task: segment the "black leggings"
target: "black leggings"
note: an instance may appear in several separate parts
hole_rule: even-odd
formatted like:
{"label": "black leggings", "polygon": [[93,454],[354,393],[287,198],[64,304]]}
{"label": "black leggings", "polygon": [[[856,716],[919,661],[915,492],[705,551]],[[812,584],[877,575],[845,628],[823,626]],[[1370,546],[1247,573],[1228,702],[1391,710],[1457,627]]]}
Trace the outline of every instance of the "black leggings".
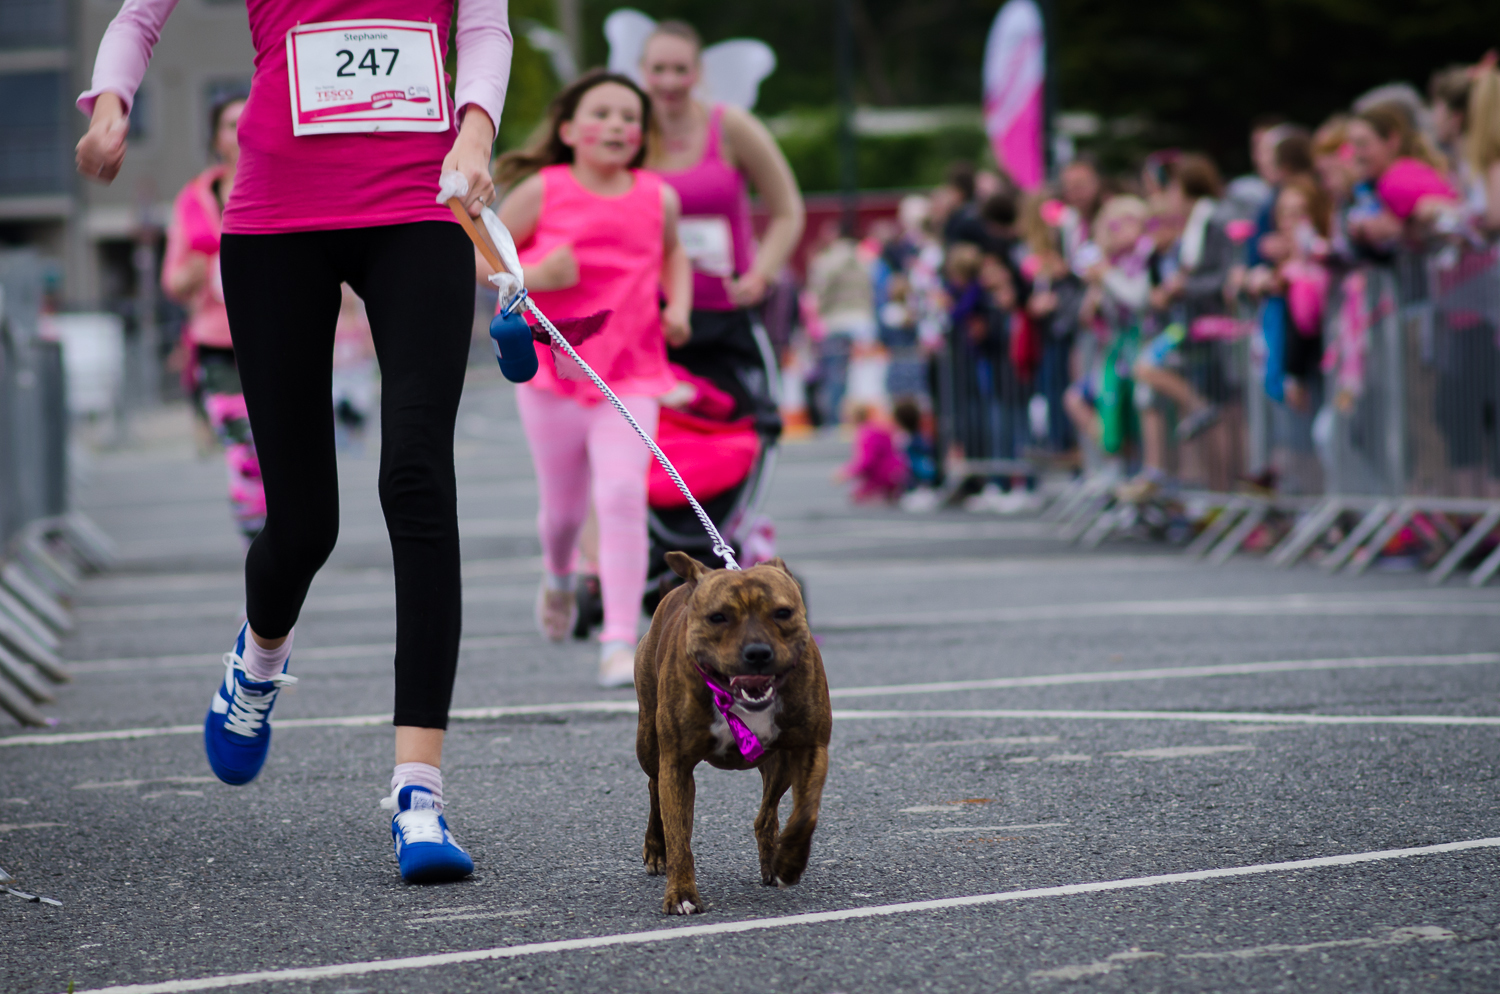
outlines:
{"label": "black leggings", "polygon": [[397,614],[395,724],[445,729],[457,661],[461,622],[460,562],[453,443],[473,318],[473,253],[465,234],[455,222],[426,221],[381,227],[274,234],[223,236],[221,251],[224,290],[234,347],[265,487],[268,519],[246,556],[247,617],[255,633],[271,639],[285,635],[296,622],[310,584],[336,544],[339,512],[331,385],[333,340],[344,281],[365,301],[382,376],[379,493],[393,552]]}

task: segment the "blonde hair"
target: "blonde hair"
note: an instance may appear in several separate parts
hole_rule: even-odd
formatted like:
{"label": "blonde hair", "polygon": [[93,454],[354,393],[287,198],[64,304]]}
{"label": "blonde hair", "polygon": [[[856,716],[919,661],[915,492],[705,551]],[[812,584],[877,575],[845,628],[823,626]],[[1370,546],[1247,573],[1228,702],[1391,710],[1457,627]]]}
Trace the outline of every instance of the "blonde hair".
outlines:
{"label": "blonde hair", "polygon": [[1149,218],[1149,209],[1145,201],[1134,195],[1124,194],[1109,197],[1101,207],[1095,223],[1098,228],[1106,228],[1111,221],[1124,218],[1131,218],[1144,222]]}
{"label": "blonde hair", "polygon": [[692,25],[685,21],[676,19],[669,19],[657,23],[645,40],[641,49],[641,59],[644,63],[646,50],[655,38],[663,36],[676,38],[689,42],[695,50],[695,58],[701,53],[703,46],[701,35]]}
{"label": "blonde hair", "polygon": [[1491,67],[1477,70],[1470,89],[1466,120],[1467,128],[1465,137],[1466,153],[1476,172],[1481,176],[1496,162],[1500,160],[1500,72]]}

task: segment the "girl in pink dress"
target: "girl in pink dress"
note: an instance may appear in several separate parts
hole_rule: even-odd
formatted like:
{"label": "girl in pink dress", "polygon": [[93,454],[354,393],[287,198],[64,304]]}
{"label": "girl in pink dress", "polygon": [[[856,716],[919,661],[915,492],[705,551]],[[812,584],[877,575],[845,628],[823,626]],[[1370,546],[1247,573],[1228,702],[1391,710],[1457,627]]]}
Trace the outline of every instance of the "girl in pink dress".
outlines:
{"label": "girl in pink dress", "polygon": [[[258,777],[270,748],[272,705],[285,684],[294,626],[313,578],[337,539],[339,502],[331,392],[334,335],[345,281],[364,299],[383,372],[380,492],[392,546],[396,594],[395,765],[385,806],[393,810],[392,837],[403,879],[413,883],[456,879],[474,868],[443,820],[441,755],[458,655],[462,604],[453,439],[473,319],[472,246],[445,204],[448,190],[465,187],[459,198],[472,215],[493,195],[488,160],[504,100],[512,49],[505,0],[245,0],[256,57],[251,93],[238,124],[240,158],[233,193],[225,206],[220,251],[224,302],[265,490],[267,520],[246,554],[246,615],[205,718],[204,743],[210,767],[223,782],[242,785]],[[125,0],[101,41],[91,87],[77,102],[92,121],[77,150],[78,170],[89,179],[110,183],[124,163],[131,105],[175,0]],[[452,97],[447,78],[450,34],[457,49]],[[333,714],[350,706],[323,702]]]}
{"label": "girl in pink dress", "polygon": [[[588,74],[563,91],[552,103],[550,128],[539,144],[501,158],[498,177],[505,182],[539,169],[509,192],[499,215],[516,238],[529,289],[539,308],[555,321],[611,311],[603,330],[583,343],[578,353],[621,398],[642,427],[655,434],[660,397],[677,386],[666,359],[666,343],[681,344],[689,338],[692,270],[676,236],[680,202],[673,189],[642,168],[643,136],[650,126],[650,100],[628,77],[602,72]],[[624,420],[570,361],[540,343],[536,378],[518,388],[517,401],[534,460],[539,486],[539,530],[546,569],[537,605],[538,625],[551,640],[564,639],[571,625],[576,543],[587,515],[591,489],[599,526],[599,564],[604,612],[599,680],[606,687],[628,686],[632,682],[635,643],[648,566],[647,479],[649,452]]]}
{"label": "girl in pink dress", "polygon": [[231,512],[247,544],[260,532],[265,520],[265,494],[238,373],[223,292],[219,254],[223,209],[233,188],[239,156],[237,127],[246,99],[237,97],[218,103],[211,116],[212,147],[219,163],[206,169],[186,185],[175,200],[162,266],[163,291],[190,311],[182,337],[191,357],[189,364],[194,396],[201,404],[202,412],[223,448],[226,464]]}

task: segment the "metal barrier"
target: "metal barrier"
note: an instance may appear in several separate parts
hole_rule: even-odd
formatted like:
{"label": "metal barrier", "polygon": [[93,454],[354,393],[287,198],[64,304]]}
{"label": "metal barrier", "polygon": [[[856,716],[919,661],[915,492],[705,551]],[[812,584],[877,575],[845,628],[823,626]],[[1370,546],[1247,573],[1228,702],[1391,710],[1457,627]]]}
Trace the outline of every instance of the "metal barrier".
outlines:
{"label": "metal barrier", "polygon": [[[1219,442],[1168,443],[1162,460],[1181,485],[1167,494],[1132,493],[1118,473],[1089,473],[1073,483],[1045,512],[1067,539],[1091,546],[1123,532],[1152,532],[1181,541],[1190,553],[1221,562],[1250,545],[1284,568],[1310,556],[1326,571],[1362,572],[1382,557],[1399,557],[1404,568],[1426,570],[1433,584],[1468,566],[1471,585],[1484,585],[1500,568],[1500,248],[1447,243],[1425,250],[1402,251],[1386,264],[1359,264],[1333,280],[1324,307],[1321,374],[1308,378],[1303,411],[1267,396],[1265,372],[1268,359],[1258,320],[1243,320],[1250,334],[1181,349],[1176,364],[1219,409]],[[1270,469],[1280,478],[1281,488],[1255,486],[1254,478]],[[1181,407],[1169,401],[1160,413],[1180,423]],[[1193,363],[1208,357],[1211,375],[1193,374]],[[1137,406],[1154,414],[1161,397]]]}
{"label": "metal barrier", "polygon": [[113,558],[113,544],[86,517],[68,513],[68,418],[63,357],[60,344],[40,336],[41,269],[35,256],[26,252],[0,253],[0,708],[25,725],[44,725],[49,722],[35,706],[53,699],[49,683],[63,683],[69,678],[57,654],[61,638],[71,627],[68,605],[83,571],[107,569]]}
{"label": "metal barrier", "polygon": [[1018,375],[1003,343],[980,343],[955,328],[934,357],[937,392],[935,407],[936,449],[943,461],[944,483],[950,492],[969,481],[1032,477],[1037,470],[1025,456],[1029,441],[1028,404],[1032,385]]}

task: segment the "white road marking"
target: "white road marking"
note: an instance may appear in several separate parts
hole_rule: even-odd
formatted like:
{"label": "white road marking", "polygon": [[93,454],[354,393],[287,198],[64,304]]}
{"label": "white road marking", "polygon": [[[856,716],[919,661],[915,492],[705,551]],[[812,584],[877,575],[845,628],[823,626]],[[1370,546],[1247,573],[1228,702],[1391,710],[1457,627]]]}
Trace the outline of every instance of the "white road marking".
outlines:
{"label": "white road marking", "polygon": [[[1171,711],[1021,710],[1013,709],[973,710],[933,710],[834,710],[833,718],[844,720],[881,720],[933,718],[958,719],[1115,720],[1266,723],[1316,725],[1377,725],[1500,726],[1500,716],[1434,715],[1343,715]],[[0,746],[8,741],[0,737]]]}
{"label": "white road marking", "polygon": [[957,801],[947,802],[941,804],[913,806],[899,809],[899,813],[944,813],[965,810],[967,806],[992,803],[992,799],[984,798],[975,798]]}
{"label": "white road marking", "polygon": [[[75,620],[87,624],[112,624],[196,618],[237,618],[243,613],[243,599],[221,601],[165,602],[84,606],[75,611]],[[387,589],[371,592],[313,595],[308,598],[302,610],[303,614],[318,614],[369,611],[393,611],[395,607],[395,591]],[[463,591],[463,603],[470,605],[518,603],[528,602],[534,595],[534,588],[527,584],[513,584],[505,586],[471,586]]]}
{"label": "white road marking", "polygon": [[[1432,715],[1342,715],[1166,711],[1014,710],[930,710],[833,710],[835,720],[994,719],[1043,720],[1237,722],[1301,725],[1381,725],[1500,726],[1500,716]],[[21,734],[0,737],[0,748],[126,740],[202,733],[201,724],[66,733]],[[635,701],[589,701],[585,702],[458,709],[449,712],[451,720],[486,720],[515,715],[582,713],[637,713]],[[274,728],[368,727],[390,724],[391,714],[272,720]]]}
{"label": "white road marking", "polygon": [[830,690],[831,698],[917,694],[932,694],[979,690],[1169,679],[1191,679],[1224,676],[1417,666],[1455,666],[1489,664],[1500,664],[1500,653],[1474,653],[1453,655],[1425,655],[1296,660],[1061,674],[955,681],[840,688]]}
{"label": "white road marking", "polygon": [[1068,822],[1027,824],[967,826],[931,829],[925,830],[932,834],[948,834],[984,831],[1019,831],[1063,827],[1068,826]]}
{"label": "white road marking", "polygon": [[[70,674],[172,669],[217,669],[222,666],[221,658],[208,652],[150,657],[129,657],[70,662],[64,664]],[[294,662],[301,664],[310,661],[393,656],[395,649],[394,643],[379,643],[318,647],[294,650]],[[467,637],[460,640],[460,651],[478,651],[536,642],[536,636],[532,633]]]}
{"label": "white road marking", "polygon": [[135,788],[147,784],[160,784],[175,783],[179,784],[210,783],[216,782],[216,777],[194,776],[168,776],[148,779],[131,779],[109,782],[86,782],[74,785],[73,790],[92,790],[116,788]]}
{"label": "white road marking", "polygon": [[1319,951],[1330,949],[1360,947],[1368,948],[1390,945],[1398,945],[1413,941],[1449,941],[1458,937],[1455,933],[1447,929],[1435,926],[1417,926],[1393,929],[1385,936],[1343,940],[1335,940],[1301,944],[1277,944],[1223,951],[1178,954],[1176,958],[1195,960],[1246,959],[1270,955]]}
{"label": "white road marking", "polygon": [[1254,745],[1205,745],[1195,746],[1186,745],[1168,747],[1139,749],[1108,753],[1104,755],[1158,760],[1204,756],[1238,752],[1254,751]]}
{"label": "white road marking", "polygon": [[1054,735],[1044,736],[1021,736],[986,738],[910,743],[889,743],[900,745],[905,748],[926,748],[944,746],[961,746],[987,744],[1006,745],[1018,745],[1041,744],[1058,742],[1061,737]]}
{"label": "white road marking", "polygon": [[78,994],[169,994],[279,982],[307,981],[413,970],[428,970],[444,966],[600,948],[649,944],[669,941],[978,906],[1026,900],[1070,896],[1265,874],[1328,868],[1481,849],[1500,848],[1500,836],[1420,847],[1338,855],[1285,862],[1204,870],[874,906],[729,922],[671,927],[642,931],[409,957],[183,979],[91,989]]}
{"label": "white road marking", "polygon": [[1077,980],[1109,973],[1135,962],[1146,960],[1166,958],[1166,954],[1159,952],[1143,951],[1137,948],[1123,952],[1112,954],[1103,960],[1088,964],[1071,965],[1048,970],[1033,971],[1030,975],[1031,979],[1046,979]]}
{"label": "white road marking", "polygon": [[[1296,944],[1276,944],[1223,951],[1174,954],[1173,958],[1180,960],[1216,960],[1249,959],[1266,956],[1317,952],[1345,948],[1372,948],[1403,944],[1414,941],[1437,942],[1457,939],[1455,932],[1436,926],[1416,926],[1392,929],[1386,936]],[[1100,961],[1031,972],[1030,978],[1034,980],[1054,979],[1072,981],[1113,972],[1140,961],[1167,958],[1168,954],[1133,948],[1127,951],[1113,954]]]}
{"label": "white road marking", "polygon": [[33,823],[22,823],[18,824],[6,823],[0,823],[0,834],[18,831],[32,830],[56,827],[64,827],[66,823],[40,822]]}
{"label": "white road marking", "polygon": [[1198,617],[1385,616],[1500,616],[1500,600],[1419,598],[1397,599],[1298,594],[1274,597],[1182,599],[1165,600],[1051,604],[941,611],[887,612],[876,615],[817,617],[814,627],[819,632],[1046,621],[1075,621],[1093,618]]}
{"label": "white road marking", "polygon": [[1086,754],[1060,753],[1045,757],[1045,762],[1064,763],[1083,763],[1091,761],[1091,757]]}

